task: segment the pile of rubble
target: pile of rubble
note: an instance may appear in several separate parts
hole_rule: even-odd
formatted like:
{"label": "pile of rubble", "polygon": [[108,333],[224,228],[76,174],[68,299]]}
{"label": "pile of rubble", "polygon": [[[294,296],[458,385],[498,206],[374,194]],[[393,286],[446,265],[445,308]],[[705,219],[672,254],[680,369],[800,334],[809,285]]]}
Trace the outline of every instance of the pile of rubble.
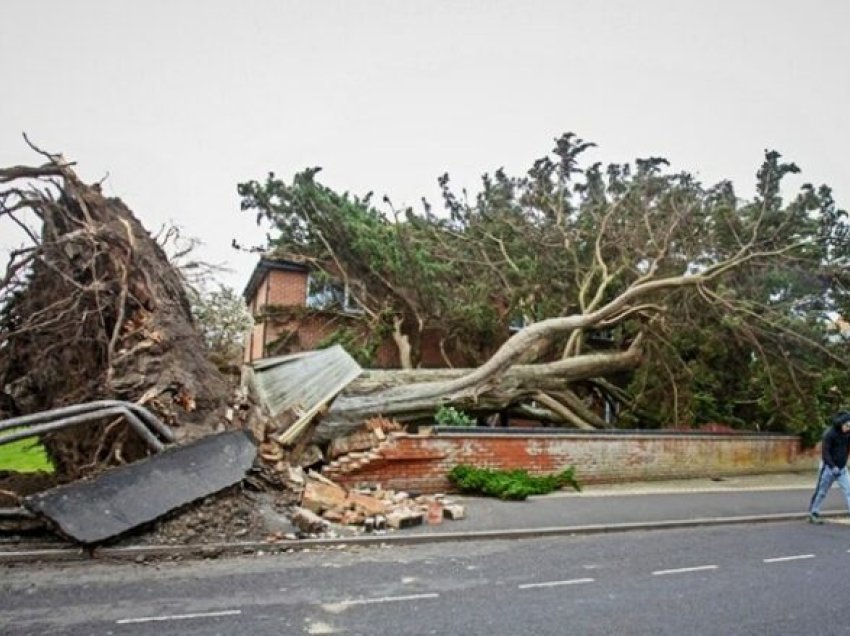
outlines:
{"label": "pile of rubble", "polygon": [[[367,421],[352,433],[332,439],[323,452],[316,445],[288,446],[278,441],[283,425],[267,418],[258,430],[257,425],[263,418],[254,418],[253,433],[262,435],[258,450],[258,458],[245,481],[243,493],[255,500],[253,505],[264,512],[246,515],[237,514],[239,533],[236,538],[275,541],[314,537],[335,537],[341,534],[388,531],[465,518],[465,508],[445,495],[421,495],[384,489],[378,484],[367,487],[346,488],[317,471],[332,468],[336,474],[353,470],[377,457],[381,449],[393,436],[403,432],[402,425],[391,419],[376,417]],[[186,537],[196,530],[200,541],[213,537],[220,539],[219,530],[192,507],[170,523],[171,529],[161,523],[159,535]]]}
{"label": "pile of rubble", "polygon": [[263,517],[257,513],[257,502],[246,495],[241,486],[234,486],[196,502],[180,510],[162,517],[149,527],[144,527],[121,537],[114,545],[120,546],[147,545],[197,545],[243,541],[261,541],[268,533]]}
{"label": "pile of rubble", "polygon": [[396,421],[380,417],[375,417],[367,421],[352,433],[332,439],[327,450],[327,457],[316,444],[305,444],[300,447],[296,442],[294,451],[279,441],[281,433],[289,423],[285,417],[276,420],[256,418],[251,434],[261,441],[258,452],[259,456],[266,465],[281,475],[285,475],[290,468],[290,459],[294,459],[300,467],[307,467],[326,462],[328,467],[355,469],[364,462],[378,457],[376,451],[388,438],[390,434],[403,431],[403,427]]}
{"label": "pile of rubble", "polygon": [[[416,495],[384,489],[379,485],[361,488],[347,489],[321,474],[312,470],[306,472],[300,467],[292,467],[276,455],[271,455],[272,448],[268,445],[260,449],[260,456],[267,460],[275,459],[274,468],[282,477],[288,491],[298,493],[299,502],[291,511],[292,522],[302,533],[321,534],[332,531],[333,524],[358,527],[367,532],[406,528],[422,524],[440,524],[445,519],[456,520],[465,517],[465,508],[443,495]],[[404,428],[397,421],[376,416],[348,435],[334,438],[327,447],[327,460],[324,467],[340,474],[355,469],[379,457],[379,451],[392,435],[400,433]]]}
{"label": "pile of rubble", "polygon": [[[386,490],[379,487],[346,489],[316,472],[308,471],[301,480],[301,494],[300,505],[292,509],[292,523],[306,534],[321,534],[330,531],[333,524],[358,527],[367,532],[406,528],[426,523],[430,525],[442,523],[444,519],[453,520],[463,519],[465,515],[464,507],[442,494],[413,496],[405,492]],[[293,478],[298,479],[298,470],[290,472]]]}

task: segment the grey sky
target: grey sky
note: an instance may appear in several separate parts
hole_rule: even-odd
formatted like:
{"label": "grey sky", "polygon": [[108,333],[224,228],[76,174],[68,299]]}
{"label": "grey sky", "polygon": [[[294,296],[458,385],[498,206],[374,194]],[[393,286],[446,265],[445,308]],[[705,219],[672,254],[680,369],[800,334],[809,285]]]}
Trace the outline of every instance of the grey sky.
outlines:
{"label": "grey sky", "polygon": [[109,173],[105,191],[122,197],[151,231],[171,218],[207,243],[201,255],[236,269],[222,281],[242,290],[255,260],[230,250],[232,237],[251,244],[263,238],[251,215],[239,212],[236,183],[273,171],[286,178],[306,166],[323,166],[322,181],[336,189],[389,195],[397,205],[437,199],[436,176],[448,170],[456,186],[476,190],[479,175],[501,166],[517,174],[551,149],[553,137],[570,130],[598,144],[591,157],[608,163],[659,154],[708,182],[731,177],[742,194],[749,194],[765,148],[777,149],[803,169],[802,180],[832,185],[839,203],[850,208],[850,165],[844,155],[850,145],[850,3],[843,0],[553,1],[464,0],[423,2],[347,0],[334,1],[45,1],[5,0],[0,6],[0,73],[5,91],[0,103],[0,165],[38,162],[19,135],[25,130],[38,145],[76,160],[84,179],[97,180]]}

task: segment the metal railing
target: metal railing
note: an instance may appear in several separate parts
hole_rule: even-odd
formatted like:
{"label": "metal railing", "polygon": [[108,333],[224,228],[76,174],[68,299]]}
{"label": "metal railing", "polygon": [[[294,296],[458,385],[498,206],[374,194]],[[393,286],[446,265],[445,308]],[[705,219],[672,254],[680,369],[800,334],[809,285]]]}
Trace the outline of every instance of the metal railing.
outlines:
{"label": "metal railing", "polygon": [[108,417],[123,417],[134,431],[157,453],[165,448],[161,439],[170,444],[176,439],[172,430],[147,409],[137,404],[114,400],[102,400],[93,402],[63,407],[19,417],[0,420],[0,431],[11,431],[0,435],[0,445],[23,439],[48,433],[72,426],[96,421]]}

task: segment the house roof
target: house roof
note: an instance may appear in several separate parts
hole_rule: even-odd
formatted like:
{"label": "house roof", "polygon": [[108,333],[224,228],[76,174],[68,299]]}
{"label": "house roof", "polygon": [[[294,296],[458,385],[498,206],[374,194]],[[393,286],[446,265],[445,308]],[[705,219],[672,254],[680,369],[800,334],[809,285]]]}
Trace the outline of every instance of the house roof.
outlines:
{"label": "house roof", "polygon": [[255,267],[242,294],[243,298],[249,302],[254,296],[266,273],[276,270],[281,271],[300,272],[305,273],[309,272],[309,267],[305,264],[296,262],[291,260],[279,259],[261,258]]}

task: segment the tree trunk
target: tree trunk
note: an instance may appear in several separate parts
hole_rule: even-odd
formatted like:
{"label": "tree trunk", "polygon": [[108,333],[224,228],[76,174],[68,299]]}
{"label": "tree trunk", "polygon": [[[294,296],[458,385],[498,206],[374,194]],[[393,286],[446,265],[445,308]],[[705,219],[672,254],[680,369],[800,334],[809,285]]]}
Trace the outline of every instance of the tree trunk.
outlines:
{"label": "tree trunk", "polygon": [[551,387],[555,391],[565,390],[570,381],[594,378],[618,371],[637,368],[640,363],[640,333],[627,351],[617,354],[595,354],[570,357],[552,363],[533,365],[517,365],[524,355],[542,340],[551,341],[558,335],[600,326],[609,326],[642,311],[656,312],[664,309],[656,304],[637,304],[648,297],[666,293],[677,288],[699,286],[757,256],[771,254],[752,252],[748,244],[732,257],[717,263],[698,273],[656,278],[652,269],[604,305],[585,313],[546,319],[524,328],[509,339],[482,365],[459,376],[454,372],[446,378],[420,383],[390,387],[362,397],[351,396],[338,398],[317,431],[317,438],[322,441],[355,427],[365,419],[378,415],[404,420],[432,415],[440,405],[452,405],[468,409],[500,409],[520,399]]}
{"label": "tree trunk", "polygon": [[412,347],[410,343],[410,337],[402,332],[402,320],[399,316],[393,319],[393,326],[392,337],[398,349],[400,364],[402,369],[413,369],[412,356]]}
{"label": "tree trunk", "polygon": [[[345,393],[337,398],[317,429],[315,440],[321,442],[355,429],[363,420],[379,415],[403,421],[432,416],[441,405],[450,405],[469,411],[498,411],[518,402],[539,399],[541,392],[548,396],[547,401],[567,390],[570,383],[587,379],[635,369],[640,364],[641,352],[637,345],[623,352],[589,354],[545,364],[511,366],[500,375],[490,377],[486,383],[443,393],[434,391],[434,386],[461,386],[461,381],[476,370],[464,369],[371,370],[347,387]],[[576,415],[576,419],[585,423],[587,414]],[[575,411],[574,407],[560,401],[564,409]]]}

